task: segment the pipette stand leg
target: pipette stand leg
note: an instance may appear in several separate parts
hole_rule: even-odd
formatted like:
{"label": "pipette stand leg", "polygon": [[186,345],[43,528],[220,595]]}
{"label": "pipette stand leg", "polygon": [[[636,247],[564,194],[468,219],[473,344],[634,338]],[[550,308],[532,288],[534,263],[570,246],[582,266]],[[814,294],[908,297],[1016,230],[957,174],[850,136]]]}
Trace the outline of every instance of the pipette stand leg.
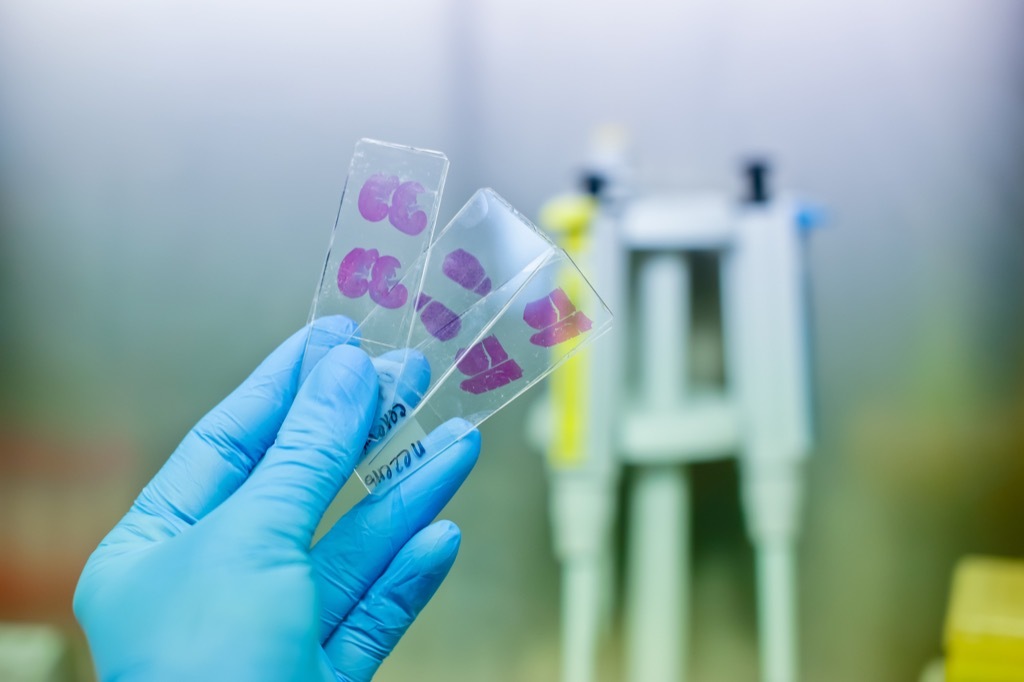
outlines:
{"label": "pipette stand leg", "polygon": [[[635,469],[632,481],[629,544],[627,620],[628,679],[632,682],[682,679],[686,668],[689,572],[690,489],[688,471],[680,461],[648,461]],[[650,414],[663,417],[652,427],[665,433],[673,430],[672,416],[685,406],[690,313],[690,274],[688,261],[682,252],[666,252],[647,256],[638,267],[635,328],[640,332],[636,340],[640,359],[637,403]],[[651,449],[629,443],[630,454],[643,459],[665,455],[665,444],[654,441]]]}
{"label": "pipette stand leg", "polygon": [[609,614],[602,612],[606,605],[604,590],[608,589],[606,570],[612,516],[615,508],[614,478],[600,471],[560,471],[552,474],[552,517],[556,552],[562,567],[561,605],[562,609],[561,632],[562,650],[560,679],[564,682],[593,682],[597,679],[595,666],[602,624],[606,623]]}
{"label": "pipette stand leg", "polygon": [[758,607],[758,627],[761,643],[761,679],[765,682],[792,682],[796,676],[796,643],[794,637],[796,622],[794,610],[795,604],[795,572],[794,549],[791,543],[762,541],[755,546],[756,560]]}
{"label": "pipette stand leg", "polygon": [[574,558],[564,562],[562,569],[562,666],[561,679],[565,682],[592,682],[596,677],[595,666],[601,617],[597,611],[600,603],[599,595],[601,587],[598,563],[585,558]]}
{"label": "pipette stand leg", "polygon": [[[798,532],[798,513],[802,484],[802,471],[798,461],[781,460],[765,465],[746,464],[741,474],[747,523],[755,554],[761,677],[762,682],[792,682],[797,679],[797,620],[796,615],[797,593],[796,543]],[[756,467],[762,469],[755,474],[751,470]]]}
{"label": "pipette stand leg", "polygon": [[687,628],[689,600],[689,555],[688,546],[690,506],[690,482],[686,467],[679,464],[662,464],[638,468],[633,477],[630,494],[630,525],[628,539],[628,579],[626,599],[627,647],[627,679],[631,682],[647,680],[682,680],[687,663]]}

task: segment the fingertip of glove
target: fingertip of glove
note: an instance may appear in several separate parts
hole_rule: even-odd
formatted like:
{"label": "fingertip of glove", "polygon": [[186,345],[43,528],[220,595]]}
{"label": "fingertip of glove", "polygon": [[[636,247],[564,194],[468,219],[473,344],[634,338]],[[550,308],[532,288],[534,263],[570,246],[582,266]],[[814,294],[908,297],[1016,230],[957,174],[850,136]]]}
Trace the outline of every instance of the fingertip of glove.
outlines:
{"label": "fingertip of glove", "polygon": [[343,316],[333,315],[316,319],[297,335],[301,334],[305,337],[303,341],[300,380],[304,381],[314,368],[332,348],[342,345],[359,346],[359,337],[357,327],[353,321]]}
{"label": "fingertip of glove", "polygon": [[427,359],[421,352],[411,349],[406,351],[405,364],[403,371],[403,380],[415,386],[425,386],[429,385],[431,373],[430,365]]}
{"label": "fingertip of glove", "polygon": [[444,468],[450,471],[464,471],[466,476],[478,459],[480,451],[480,435],[470,422],[461,418],[455,418],[447,421],[437,427],[423,440],[423,444],[428,451],[436,455],[440,455],[439,459],[445,462]]}
{"label": "fingertip of glove", "polygon": [[353,344],[358,345],[359,339],[357,332],[357,325],[349,318],[339,315],[331,315],[316,319],[310,326],[310,344],[327,348],[342,344]]}
{"label": "fingertip of glove", "polygon": [[435,554],[438,558],[446,561],[453,561],[461,545],[461,530],[455,523],[449,520],[440,520],[424,528],[420,533],[420,541],[432,548],[431,553]]}
{"label": "fingertip of glove", "polygon": [[471,422],[462,418],[454,418],[447,421],[440,426],[437,430],[443,430],[445,435],[451,439],[455,439],[455,444],[464,444],[465,448],[474,453],[474,460],[479,454],[482,439],[480,433]]}
{"label": "fingertip of glove", "polygon": [[349,345],[341,345],[331,348],[317,364],[306,383],[314,385],[313,391],[319,394],[325,391],[330,395],[334,395],[338,386],[352,386],[353,382],[362,390],[375,397],[379,387],[377,373],[368,355],[360,349]]}
{"label": "fingertip of glove", "polygon": [[421,352],[411,349],[397,349],[373,358],[373,362],[383,382],[397,382],[402,392],[412,391],[417,394],[422,394],[429,385],[431,372],[430,364]]}

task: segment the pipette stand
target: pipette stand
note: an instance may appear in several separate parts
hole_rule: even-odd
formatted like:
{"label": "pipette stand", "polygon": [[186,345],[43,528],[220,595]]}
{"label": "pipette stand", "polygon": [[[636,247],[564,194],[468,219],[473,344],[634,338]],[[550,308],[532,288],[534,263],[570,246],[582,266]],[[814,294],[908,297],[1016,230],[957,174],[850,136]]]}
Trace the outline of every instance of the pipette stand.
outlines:
{"label": "pipette stand", "polygon": [[[745,519],[756,556],[761,675],[762,682],[795,682],[797,676],[796,571],[795,553],[802,491],[802,464],[811,447],[801,236],[807,225],[795,200],[767,198],[763,165],[749,168],[750,198],[740,203],[722,196],[653,196],[604,205],[593,217],[590,249],[580,258],[618,319],[610,340],[592,349],[587,368],[586,456],[574,467],[551,467],[552,517],[556,550],[563,567],[563,682],[592,682],[600,628],[610,602],[609,560],[618,473],[622,465],[631,466],[624,597],[627,682],[677,682],[686,678],[689,597],[690,463],[738,456]],[[691,256],[698,251],[718,259],[725,366],[725,386],[716,391],[698,391],[688,378],[693,335]],[[535,412],[533,434],[542,443],[558,425],[559,406],[547,403]],[[635,381],[625,381],[627,361],[631,356]],[[553,413],[547,425],[535,413],[549,410]]]}

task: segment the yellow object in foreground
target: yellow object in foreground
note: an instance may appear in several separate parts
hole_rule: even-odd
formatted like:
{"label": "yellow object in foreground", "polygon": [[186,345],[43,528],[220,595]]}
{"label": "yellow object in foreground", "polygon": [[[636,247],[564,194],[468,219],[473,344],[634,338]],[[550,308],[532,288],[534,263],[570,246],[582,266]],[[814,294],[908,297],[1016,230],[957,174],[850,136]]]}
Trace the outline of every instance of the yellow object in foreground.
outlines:
{"label": "yellow object in foreground", "polygon": [[968,557],[960,561],[955,573],[945,632],[946,656],[946,682],[1024,682],[1024,560],[1016,560],[982,557]]}

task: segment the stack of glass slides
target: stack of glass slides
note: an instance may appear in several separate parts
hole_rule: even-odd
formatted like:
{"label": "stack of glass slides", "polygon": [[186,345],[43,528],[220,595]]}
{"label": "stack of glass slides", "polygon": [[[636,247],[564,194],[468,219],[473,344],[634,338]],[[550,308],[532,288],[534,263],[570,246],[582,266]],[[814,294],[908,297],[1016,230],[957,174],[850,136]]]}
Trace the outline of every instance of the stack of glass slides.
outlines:
{"label": "stack of glass slides", "polygon": [[[443,154],[364,139],[357,142],[321,280],[314,298],[309,335],[314,335],[325,316],[342,314],[356,322],[360,346],[370,355],[395,369],[381,380],[381,399],[357,475],[371,493],[380,483],[404,476],[466,433],[450,433],[447,442],[433,443],[429,455],[421,443],[426,434],[454,416],[465,419],[467,433],[533,385],[571,355],[610,329],[612,315],[567,254],[492,190],[479,189],[448,225],[437,233],[435,223],[449,161]],[[308,341],[300,375],[303,380],[317,360]]]}

